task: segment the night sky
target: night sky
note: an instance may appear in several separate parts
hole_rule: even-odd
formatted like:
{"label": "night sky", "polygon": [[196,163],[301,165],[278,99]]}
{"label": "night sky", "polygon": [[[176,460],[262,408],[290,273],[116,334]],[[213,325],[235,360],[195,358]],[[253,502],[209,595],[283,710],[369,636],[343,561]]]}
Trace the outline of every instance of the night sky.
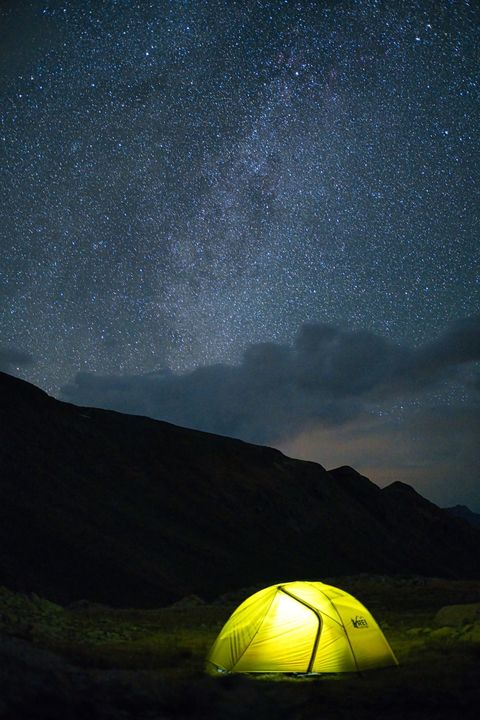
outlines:
{"label": "night sky", "polygon": [[442,506],[463,503],[480,512],[480,252],[479,231],[480,3],[472,0],[317,2],[246,0],[14,1],[0,5],[0,369],[19,375],[64,400],[142,414],[277,447],[294,456],[317,460],[326,466],[351,464],[380,485],[402,479]]}

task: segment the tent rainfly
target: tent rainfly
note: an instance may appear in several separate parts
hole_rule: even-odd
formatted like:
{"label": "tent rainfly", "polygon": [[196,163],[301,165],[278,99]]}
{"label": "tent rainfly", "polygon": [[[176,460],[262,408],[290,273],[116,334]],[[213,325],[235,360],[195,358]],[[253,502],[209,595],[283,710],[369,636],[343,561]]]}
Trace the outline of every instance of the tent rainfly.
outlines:
{"label": "tent rainfly", "polygon": [[233,613],[221,631],[207,658],[207,668],[212,672],[285,673],[332,673],[360,671],[399,665],[385,637],[369,611],[351,595],[338,588],[319,582],[296,581],[270,586],[250,596]]}

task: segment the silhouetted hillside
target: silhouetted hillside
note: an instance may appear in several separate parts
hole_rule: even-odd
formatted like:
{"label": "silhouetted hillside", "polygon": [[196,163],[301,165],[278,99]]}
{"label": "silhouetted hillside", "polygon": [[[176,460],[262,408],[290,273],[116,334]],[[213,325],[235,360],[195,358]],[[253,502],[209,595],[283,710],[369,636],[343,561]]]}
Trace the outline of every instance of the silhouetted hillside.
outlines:
{"label": "silhouetted hillside", "polygon": [[466,506],[462,505],[458,505],[444,509],[454,516],[462,518],[468,522],[473,526],[480,527],[480,514],[476,513],[471,510]]}
{"label": "silhouetted hillside", "polygon": [[32,590],[62,602],[85,598],[119,606],[161,605],[193,592],[209,599],[229,589],[298,578],[320,578],[333,574],[368,572],[396,574],[413,573],[456,577],[480,575],[480,532],[419,496],[412,488],[397,482],[383,490],[348,467],[328,472],[318,464],[290,459],[273,449],[187,429],[141,417],[70,405],[56,400],[26,382],[0,372],[0,583],[13,589]]}

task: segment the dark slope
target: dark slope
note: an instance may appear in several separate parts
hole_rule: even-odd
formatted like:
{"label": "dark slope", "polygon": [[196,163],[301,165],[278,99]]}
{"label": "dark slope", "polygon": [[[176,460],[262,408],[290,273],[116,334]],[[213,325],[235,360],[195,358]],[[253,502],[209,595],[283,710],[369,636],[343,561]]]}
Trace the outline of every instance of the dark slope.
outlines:
{"label": "dark slope", "polygon": [[447,512],[456,517],[459,517],[465,520],[472,525],[476,527],[480,527],[480,514],[474,512],[464,505],[458,505],[448,508],[444,508]]}
{"label": "dark slope", "polygon": [[407,573],[453,576],[480,576],[480,532],[428,502],[408,486],[396,483],[383,490],[348,467],[327,472],[317,464],[289,459],[276,450],[174,426],[145,418],[96,409],[81,408],[57,401],[30,384],[0,372],[0,583],[15,589],[35,591],[62,602],[85,598],[116,605],[158,605],[192,592],[210,597],[232,588],[298,578],[362,572]]}

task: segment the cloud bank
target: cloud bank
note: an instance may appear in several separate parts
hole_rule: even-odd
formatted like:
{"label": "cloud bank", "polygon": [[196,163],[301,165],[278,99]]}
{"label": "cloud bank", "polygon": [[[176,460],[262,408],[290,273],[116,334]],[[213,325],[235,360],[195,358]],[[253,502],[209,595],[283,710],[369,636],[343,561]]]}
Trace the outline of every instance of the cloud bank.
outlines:
{"label": "cloud bank", "polygon": [[10,374],[16,374],[16,372],[22,368],[31,366],[35,360],[31,354],[12,346],[0,346],[0,371],[6,372]]}
{"label": "cloud bank", "polygon": [[62,398],[79,405],[89,405],[149,416],[181,425],[261,443],[274,443],[287,436],[291,437],[311,427],[340,426],[360,416],[370,407],[390,403],[397,398],[420,395],[440,382],[454,379],[463,365],[480,359],[480,315],[455,322],[438,338],[418,348],[395,344],[383,337],[367,331],[349,331],[325,324],[304,324],[291,345],[264,343],[250,345],[245,351],[241,363],[235,367],[221,364],[198,368],[189,373],[179,375],[167,370],[145,375],[107,376],[82,372],[77,374],[71,383],[62,388]]}

